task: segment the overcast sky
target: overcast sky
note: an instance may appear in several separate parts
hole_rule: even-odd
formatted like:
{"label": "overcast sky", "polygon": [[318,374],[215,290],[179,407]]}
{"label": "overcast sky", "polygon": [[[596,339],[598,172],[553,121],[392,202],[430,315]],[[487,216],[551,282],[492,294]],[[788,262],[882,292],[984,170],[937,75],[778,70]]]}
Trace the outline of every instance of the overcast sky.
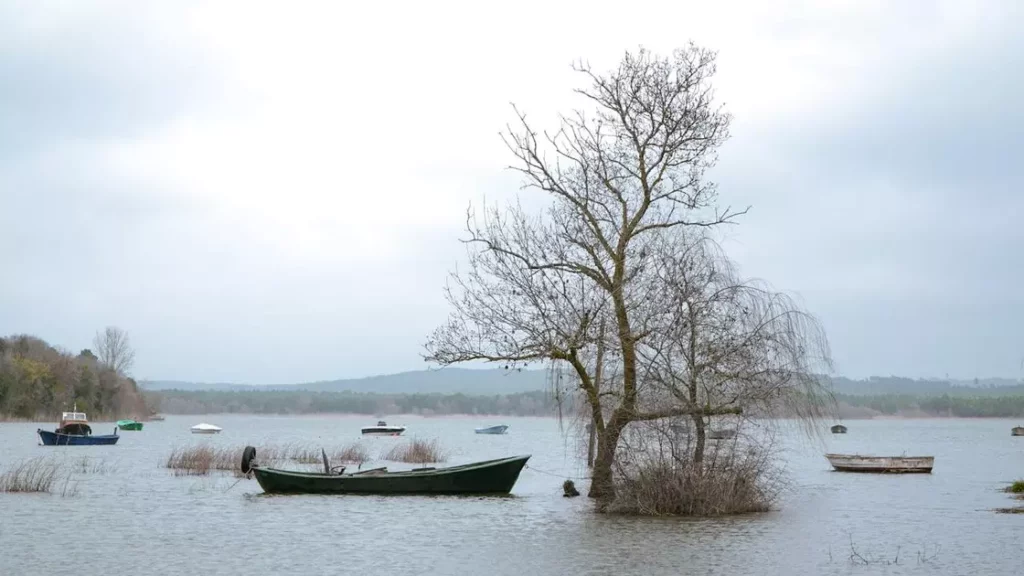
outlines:
{"label": "overcast sky", "polygon": [[744,271],[798,296],[826,325],[840,375],[1020,376],[1024,350],[1024,173],[1024,10],[1011,0],[1000,1],[576,2],[287,2],[77,2],[9,0],[0,4],[0,334],[30,333],[72,350],[88,347],[95,331],[110,323],[127,329],[137,349],[137,378],[274,383],[353,377],[423,368],[422,342],[448,314],[440,286],[462,254],[461,227],[468,203],[514,195],[519,188],[498,133],[512,117],[511,101],[549,128],[581,80],[568,66],[581,57],[603,71],[641,44],[663,54],[692,40],[719,52],[718,98],[736,118],[714,174],[724,202],[753,208],[730,233],[728,247]]}

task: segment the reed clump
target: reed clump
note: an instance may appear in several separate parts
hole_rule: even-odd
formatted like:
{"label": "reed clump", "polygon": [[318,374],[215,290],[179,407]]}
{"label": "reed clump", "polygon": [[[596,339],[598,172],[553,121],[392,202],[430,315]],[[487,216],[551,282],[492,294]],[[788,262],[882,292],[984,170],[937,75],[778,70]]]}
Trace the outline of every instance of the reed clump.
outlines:
{"label": "reed clump", "polygon": [[[165,467],[174,471],[174,475],[206,475],[213,471],[228,471],[240,474],[241,456],[245,446],[219,446],[200,445],[173,449],[165,462]],[[256,446],[256,461],[266,465],[283,466],[291,462],[303,464],[318,464],[322,462],[321,447],[292,444],[287,445],[268,445]],[[370,460],[367,450],[359,444],[350,444],[325,450],[331,462],[362,463]]]}
{"label": "reed clump", "polygon": [[214,466],[215,458],[222,455],[217,453],[224,450],[206,446],[195,446],[186,448],[173,448],[164,466],[174,471],[175,476],[188,475],[207,475]]}
{"label": "reed clump", "polygon": [[408,442],[396,445],[382,455],[380,459],[395,462],[415,463],[420,464],[445,462],[448,454],[442,448],[437,439],[426,440],[412,439]]}
{"label": "reed clump", "polygon": [[36,457],[18,463],[0,475],[0,492],[13,493],[49,493],[60,476],[61,469],[54,460],[43,457]]}
{"label": "reed clump", "polygon": [[1024,480],[1017,480],[1008,487],[1006,489],[1007,492],[1015,494],[1024,494]]}

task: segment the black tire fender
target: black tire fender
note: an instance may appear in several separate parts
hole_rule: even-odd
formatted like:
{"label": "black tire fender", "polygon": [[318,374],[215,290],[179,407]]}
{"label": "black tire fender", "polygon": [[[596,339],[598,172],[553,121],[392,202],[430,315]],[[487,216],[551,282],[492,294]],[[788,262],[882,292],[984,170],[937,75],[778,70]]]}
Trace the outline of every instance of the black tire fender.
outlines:
{"label": "black tire fender", "polygon": [[246,446],[243,451],[241,462],[241,471],[243,474],[247,474],[251,471],[252,467],[251,465],[256,455],[256,449],[252,446]]}

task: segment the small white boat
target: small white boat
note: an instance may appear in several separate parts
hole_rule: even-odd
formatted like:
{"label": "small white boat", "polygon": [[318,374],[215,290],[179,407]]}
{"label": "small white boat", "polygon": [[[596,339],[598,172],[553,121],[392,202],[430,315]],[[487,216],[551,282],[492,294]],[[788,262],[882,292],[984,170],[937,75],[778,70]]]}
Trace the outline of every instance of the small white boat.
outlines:
{"label": "small white boat", "polygon": [[205,423],[201,423],[192,427],[191,428],[191,433],[196,434],[216,434],[221,432],[223,428],[210,424]]}
{"label": "small white boat", "polygon": [[870,456],[839,454],[826,454],[825,456],[836,471],[853,472],[898,473],[931,473],[934,465],[934,456]]}
{"label": "small white boat", "polygon": [[495,426],[476,428],[475,431],[476,434],[505,434],[509,426],[507,425],[495,425]]}
{"label": "small white boat", "polygon": [[388,426],[385,421],[381,420],[374,426],[363,427],[360,432],[364,435],[387,436],[398,436],[407,429],[403,426]]}

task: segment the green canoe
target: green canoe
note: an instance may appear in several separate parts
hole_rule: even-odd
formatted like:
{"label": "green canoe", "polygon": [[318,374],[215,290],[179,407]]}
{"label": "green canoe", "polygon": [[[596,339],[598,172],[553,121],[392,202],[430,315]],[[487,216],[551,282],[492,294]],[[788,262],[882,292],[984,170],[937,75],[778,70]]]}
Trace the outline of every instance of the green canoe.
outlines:
{"label": "green canoe", "polygon": [[121,430],[137,431],[141,431],[144,425],[140,422],[132,420],[120,420],[116,422],[117,427]]}
{"label": "green canoe", "polygon": [[243,454],[242,473],[252,472],[262,489],[267,493],[346,494],[460,495],[509,494],[530,455],[512,457],[443,468],[422,468],[405,471],[387,472],[386,467],[344,474],[343,466],[339,472],[334,472],[325,459],[325,468],[333,472],[305,472],[266,468],[252,462],[256,450],[248,446]]}

